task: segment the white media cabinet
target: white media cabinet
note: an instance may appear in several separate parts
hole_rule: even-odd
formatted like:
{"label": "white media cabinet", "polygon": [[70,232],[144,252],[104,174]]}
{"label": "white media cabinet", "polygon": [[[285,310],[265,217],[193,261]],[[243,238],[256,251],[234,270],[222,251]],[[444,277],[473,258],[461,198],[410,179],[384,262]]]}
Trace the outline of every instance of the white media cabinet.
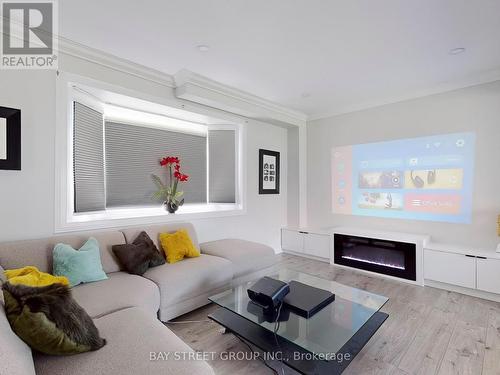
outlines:
{"label": "white media cabinet", "polygon": [[358,271],[424,286],[430,286],[457,292],[500,302],[500,254],[493,249],[485,249],[432,242],[430,236],[403,233],[367,230],[359,228],[339,227],[317,229],[309,228],[296,228],[286,227],[281,230],[281,245],[284,252],[328,262],[337,267],[350,268],[346,266],[334,263],[334,233],[386,240],[391,240],[412,243],[416,244],[416,256],[417,278],[415,282],[384,275],[368,271],[356,269]]}
{"label": "white media cabinet", "polygon": [[468,247],[435,243],[430,242],[426,247],[424,251],[424,271],[425,285],[433,286],[500,302],[500,254],[496,253],[495,249],[476,249]]}
{"label": "white media cabinet", "polygon": [[281,246],[283,251],[286,252],[315,259],[326,262],[329,262],[332,255],[333,247],[333,236],[327,231],[319,229],[284,228],[282,228],[281,235]]}

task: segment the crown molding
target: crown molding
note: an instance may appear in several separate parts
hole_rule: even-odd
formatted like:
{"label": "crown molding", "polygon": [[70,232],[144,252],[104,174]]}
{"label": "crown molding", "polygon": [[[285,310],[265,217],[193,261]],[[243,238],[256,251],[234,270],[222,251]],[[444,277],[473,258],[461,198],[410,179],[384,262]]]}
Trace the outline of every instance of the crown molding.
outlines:
{"label": "crown molding", "polygon": [[[433,95],[439,94],[493,82],[500,81],[500,67],[465,77],[459,80],[439,84],[431,88],[388,97],[361,103],[338,107],[331,111],[319,112],[308,115],[235,88],[226,85],[190,71],[183,69],[173,76],[168,74],[88,46],[57,35],[56,47],[58,52],[84,60],[174,89],[178,98],[209,106],[242,116],[273,123],[282,126],[301,126],[312,121],[333,117]],[[5,20],[4,16],[0,14],[0,19]],[[0,34],[4,34],[1,29]]]}
{"label": "crown molding", "polygon": [[305,125],[308,118],[306,114],[285,107],[273,102],[226,85],[187,70],[182,70],[174,75],[176,96],[181,99],[192,101],[197,103],[216,108],[247,117],[276,124],[282,126],[301,126]]}
{"label": "crown molding", "polygon": [[105,67],[111,69],[125,73],[171,88],[175,88],[175,83],[173,77],[170,75],[134,62],[124,59],[108,53],[73,41],[60,36],[58,38],[58,49],[60,53],[82,59]]}
{"label": "crown molding", "polygon": [[313,114],[308,117],[308,123],[312,121],[333,117],[374,108],[406,101],[444,93],[494,82],[500,81],[500,66],[499,68],[486,71],[473,75],[471,75],[456,81],[443,83],[428,89],[407,93],[403,95],[389,97],[364,103],[356,104],[338,108],[334,110],[326,112]]}
{"label": "crown molding", "polygon": [[186,100],[246,117],[283,126],[301,126],[306,124],[307,116],[303,113],[296,111],[259,97],[225,85],[187,70],[182,70],[173,76],[87,46],[59,36],[58,41],[58,48],[60,53],[76,57],[105,67],[141,78],[174,89],[177,97],[181,99]]}
{"label": "crown molding", "polygon": [[[82,59],[105,67],[111,69],[135,76],[171,88],[175,88],[174,80],[172,76],[154,69],[141,65],[108,53],[71,40],[58,35],[54,35],[55,42],[54,47],[57,52]],[[9,19],[3,15],[0,15],[2,22],[6,22],[7,19],[18,27],[24,27],[23,23],[13,19]],[[16,35],[11,35],[18,40],[24,40]],[[45,35],[50,34],[43,30],[39,31]],[[34,43],[42,47],[44,46],[36,42]],[[0,29],[0,36],[4,31]],[[5,34],[11,36],[10,33]]]}

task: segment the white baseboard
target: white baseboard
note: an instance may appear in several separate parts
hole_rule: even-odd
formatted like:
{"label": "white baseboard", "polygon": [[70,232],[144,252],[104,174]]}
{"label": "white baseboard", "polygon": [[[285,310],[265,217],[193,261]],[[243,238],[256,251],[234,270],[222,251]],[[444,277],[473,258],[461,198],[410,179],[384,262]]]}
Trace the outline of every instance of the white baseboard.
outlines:
{"label": "white baseboard", "polygon": [[324,258],[310,255],[302,253],[289,250],[286,250],[282,249],[283,254],[284,253],[302,257],[306,258],[323,262],[328,263],[331,261],[327,258]]}
{"label": "white baseboard", "polygon": [[435,281],[429,280],[425,280],[425,286],[438,288],[471,296],[497,302],[500,302],[500,295],[475,289],[472,289],[454,285]]}

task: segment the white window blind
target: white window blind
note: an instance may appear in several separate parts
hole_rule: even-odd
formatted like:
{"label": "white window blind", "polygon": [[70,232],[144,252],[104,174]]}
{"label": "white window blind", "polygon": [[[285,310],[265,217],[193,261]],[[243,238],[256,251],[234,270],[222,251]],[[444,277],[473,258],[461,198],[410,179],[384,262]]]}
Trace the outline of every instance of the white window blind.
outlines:
{"label": "white window blind", "polygon": [[169,156],[178,156],[181,160],[181,172],[190,176],[187,183],[179,183],[179,190],[184,191],[185,203],[207,203],[207,137],[160,129],[112,122],[105,122],[106,199],[106,207],[131,206],[147,206],[162,204],[151,199],[156,188],[151,179],[151,173],[158,174],[166,184],[167,180],[167,168],[159,166],[159,162],[162,157]]}
{"label": "white window blind", "polygon": [[103,115],[100,113],[78,102],[73,102],[73,161],[74,183],[74,212],[80,212],[99,211],[105,209],[105,193],[103,139]]}
{"label": "white window blind", "polygon": [[236,170],[235,139],[235,130],[209,130],[208,134],[209,156],[209,202],[214,203],[235,203],[236,191],[235,192]]}

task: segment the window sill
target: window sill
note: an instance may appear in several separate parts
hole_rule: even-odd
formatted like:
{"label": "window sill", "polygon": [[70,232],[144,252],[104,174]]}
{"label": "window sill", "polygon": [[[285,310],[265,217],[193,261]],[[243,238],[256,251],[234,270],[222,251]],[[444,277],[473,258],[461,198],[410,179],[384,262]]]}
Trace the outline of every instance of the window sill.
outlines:
{"label": "window sill", "polygon": [[179,208],[175,214],[170,214],[162,207],[134,207],[112,208],[105,211],[99,211],[87,213],[76,213],[68,216],[66,222],[56,226],[56,233],[60,233],[73,231],[101,229],[127,226],[156,224],[183,221],[230,216],[243,215],[246,211],[241,204],[187,204]]}

